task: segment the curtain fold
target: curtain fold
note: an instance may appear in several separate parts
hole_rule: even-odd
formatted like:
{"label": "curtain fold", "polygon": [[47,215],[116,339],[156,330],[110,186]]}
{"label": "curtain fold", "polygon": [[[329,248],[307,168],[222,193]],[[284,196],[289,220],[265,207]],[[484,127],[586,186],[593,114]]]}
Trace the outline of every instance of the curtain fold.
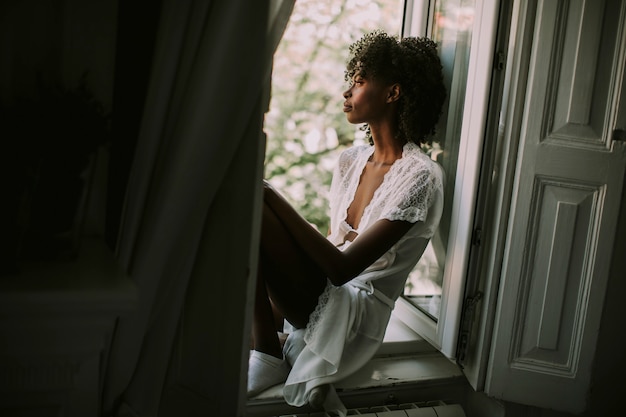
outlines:
{"label": "curtain fold", "polygon": [[[162,10],[147,97],[128,187],[118,246],[118,257],[138,288],[138,305],[133,313],[119,320],[112,339],[104,381],[102,404],[103,415],[155,416],[159,414],[160,400],[171,369],[171,361],[182,312],[185,308],[188,287],[193,280],[216,280],[228,297],[205,293],[207,299],[228,311],[233,308],[245,308],[253,286],[254,266],[250,264],[230,280],[212,274],[213,267],[206,260],[208,248],[219,251],[218,257],[241,257],[244,265],[255,261],[254,223],[241,233],[248,238],[241,241],[214,236],[209,224],[233,221],[232,233],[237,233],[238,219],[227,219],[229,204],[240,204],[240,200],[225,198],[229,192],[238,193],[238,183],[256,184],[259,191],[264,147],[246,141],[262,141],[262,120],[269,103],[269,80],[273,53],[285,28],[294,0],[254,1],[217,1],[201,0],[190,2],[163,0]],[[223,317],[207,317],[206,331],[223,326]],[[249,146],[252,151],[248,165],[237,164],[238,154]],[[250,322],[242,314],[232,326],[246,329]],[[242,364],[229,356],[224,366],[240,369]],[[241,352],[236,358],[243,358],[247,348],[239,340],[239,346],[227,346]],[[253,203],[244,214],[254,217],[256,208]],[[216,343],[232,343],[217,334]],[[213,369],[198,369],[198,372],[211,373]]]}

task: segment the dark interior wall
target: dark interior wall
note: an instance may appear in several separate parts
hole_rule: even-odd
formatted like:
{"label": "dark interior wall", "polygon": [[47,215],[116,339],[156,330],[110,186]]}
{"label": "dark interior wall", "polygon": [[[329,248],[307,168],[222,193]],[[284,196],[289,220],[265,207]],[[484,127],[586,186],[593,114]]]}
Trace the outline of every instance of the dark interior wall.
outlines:
{"label": "dark interior wall", "polygon": [[60,83],[67,87],[73,87],[78,84],[83,73],[87,73],[86,83],[107,109],[111,108],[114,74],[117,2],[108,0],[5,0],[0,3],[0,93],[3,104],[18,97],[31,96],[37,93],[37,87],[40,80],[46,83]]}
{"label": "dark interior wall", "polygon": [[[33,99],[38,96],[40,86],[61,86],[65,88],[76,88],[83,79],[86,86],[111,117],[111,132],[109,145],[99,151],[95,176],[85,221],[90,233],[105,234],[109,246],[114,246],[119,226],[125,190],[133,155],[148,82],[156,29],[159,17],[160,1],[141,0],[130,2],[120,2],[113,0],[2,0],[0,4],[0,102],[4,109],[21,99]],[[4,198],[9,199],[6,187],[13,187],[8,179],[1,184]],[[2,176],[18,175],[14,166],[6,169]],[[13,207],[0,214],[5,219],[11,216]],[[50,144],[54,144],[55,139],[50,131],[50,137],[45,140]],[[4,224],[13,222],[11,218]]]}
{"label": "dark interior wall", "polygon": [[[57,250],[65,254],[75,253],[75,237],[67,238],[58,246],[59,235],[78,235],[85,224],[99,225],[103,234],[104,209],[90,211],[90,204],[83,204],[88,195],[102,206],[106,198],[106,176],[96,176],[97,182],[91,183],[91,174],[106,166],[106,118],[112,108],[117,22],[117,2],[109,0],[4,0],[0,2],[0,115],[4,148],[0,156],[0,188],[4,205],[0,210],[0,232],[2,274],[19,270],[19,259],[50,253],[54,258]],[[43,244],[34,250],[30,247],[46,232],[55,245]]]}
{"label": "dark interior wall", "polygon": [[61,78],[62,67],[63,31],[63,20],[64,4],[61,0],[54,1],[36,0],[22,1],[14,0],[0,2],[0,64],[0,98],[3,103],[9,103],[17,97],[25,95],[32,97],[35,93],[37,79],[43,77],[45,81],[52,79],[57,80]]}

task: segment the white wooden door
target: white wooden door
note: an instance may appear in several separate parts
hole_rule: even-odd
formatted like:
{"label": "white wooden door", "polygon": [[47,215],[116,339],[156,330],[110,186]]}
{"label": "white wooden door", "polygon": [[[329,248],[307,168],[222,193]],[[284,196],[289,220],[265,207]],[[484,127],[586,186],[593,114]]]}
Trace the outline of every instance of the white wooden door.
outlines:
{"label": "white wooden door", "polygon": [[519,147],[492,343],[484,390],[491,396],[509,401],[575,413],[585,410],[611,257],[612,251],[626,164],[626,148],[623,141],[619,141],[618,120],[622,120],[624,109],[619,110],[620,93],[623,89],[626,40],[626,2],[617,0],[595,1],[573,0],[568,1],[534,0],[515,2],[514,11],[518,24],[514,49],[520,48],[521,66],[527,66],[527,74],[514,81],[511,90],[519,93],[509,101],[513,116],[509,120],[518,120]]}

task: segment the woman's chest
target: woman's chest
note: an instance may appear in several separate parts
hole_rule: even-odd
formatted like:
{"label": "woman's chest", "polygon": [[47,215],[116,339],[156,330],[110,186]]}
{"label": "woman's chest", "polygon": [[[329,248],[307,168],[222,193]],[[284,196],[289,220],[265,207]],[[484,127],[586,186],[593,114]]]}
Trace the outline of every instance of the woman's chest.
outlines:
{"label": "woman's chest", "polygon": [[347,209],[346,218],[347,223],[355,229],[358,229],[362,215],[366,209],[371,203],[377,190],[380,188],[384,181],[385,175],[389,170],[390,166],[384,166],[378,167],[372,166],[368,163],[361,174],[354,196]]}

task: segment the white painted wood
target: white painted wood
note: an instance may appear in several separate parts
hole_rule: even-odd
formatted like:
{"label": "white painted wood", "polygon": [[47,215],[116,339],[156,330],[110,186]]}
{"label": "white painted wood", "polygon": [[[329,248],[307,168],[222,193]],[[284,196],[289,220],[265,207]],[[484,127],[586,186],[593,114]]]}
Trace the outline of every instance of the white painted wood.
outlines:
{"label": "white painted wood", "polygon": [[[473,25],[466,93],[463,109],[461,136],[459,148],[453,201],[445,202],[452,205],[452,213],[442,289],[441,311],[437,322],[416,309],[401,315],[406,324],[428,340],[447,357],[454,358],[456,353],[458,332],[464,292],[465,276],[467,266],[472,229],[475,203],[486,116],[488,105],[492,64],[499,2],[495,0],[477,0],[474,5]],[[413,20],[421,21],[428,10],[424,4],[421,17],[417,18],[417,1],[413,6]],[[405,312],[407,304],[398,302],[399,306]],[[413,31],[410,36],[422,35]]]}
{"label": "white painted wood", "polygon": [[450,230],[442,291],[441,315],[437,327],[437,341],[442,353],[450,358],[455,358],[458,340],[458,333],[464,297],[465,279],[469,256],[478,183],[489,97],[499,5],[497,0],[476,0],[474,7],[474,25],[471,48],[459,152]]}
{"label": "white painted wood", "polygon": [[523,51],[529,51],[528,60],[514,65],[528,65],[528,76],[518,78],[512,86],[509,121],[519,120],[519,125],[508,129],[509,141],[519,134],[519,148],[493,338],[491,355],[484,389],[489,395],[509,401],[580,414],[585,408],[609,270],[626,166],[626,151],[624,143],[611,141],[618,117],[619,92],[623,89],[626,40],[626,3],[617,1],[593,2],[578,0],[555,2],[547,1],[515,2],[515,16],[527,18],[518,28],[516,56],[525,56]]}
{"label": "white painted wood", "polygon": [[429,13],[433,8],[429,0],[405,0],[405,11],[403,21],[402,36],[426,36],[428,29]]}
{"label": "white painted wood", "polygon": [[[403,320],[399,318],[397,309],[392,312],[391,318],[386,330],[383,342],[377,351],[376,356],[407,355],[412,355],[427,352],[436,352],[436,349],[426,340],[405,324]],[[411,310],[417,310],[412,305],[402,298],[403,302],[410,305]]]}
{"label": "white painted wood", "polygon": [[500,3],[497,36],[495,46],[496,61],[492,75],[490,98],[490,110],[486,123],[481,177],[478,191],[474,229],[480,229],[480,244],[472,245],[468,267],[465,298],[474,308],[464,310],[459,336],[459,355],[458,360],[468,381],[475,390],[483,392],[485,376],[489,354],[500,273],[500,267],[504,241],[513,168],[515,158],[510,156],[510,150],[516,148],[516,143],[504,139],[507,125],[504,118],[511,89],[511,81],[520,76],[520,66],[515,64],[522,59],[510,45],[515,45],[515,26],[520,19],[513,16],[512,4]]}

